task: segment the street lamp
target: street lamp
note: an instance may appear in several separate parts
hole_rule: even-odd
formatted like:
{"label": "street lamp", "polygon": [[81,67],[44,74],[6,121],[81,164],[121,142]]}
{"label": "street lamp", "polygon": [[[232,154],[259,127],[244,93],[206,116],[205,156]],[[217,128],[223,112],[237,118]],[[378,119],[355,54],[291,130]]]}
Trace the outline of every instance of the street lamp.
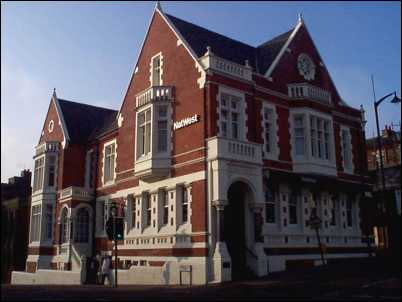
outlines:
{"label": "street lamp", "polygon": [[394,104],[400,103],[401,99],[397,96],[395,91],[389,94],[388,94],[377,101],[374,102],[375,114],[376,119],[377,137],[377,141],[378,149],[380,160],[380,167],[381,177],[382,187],[381,191],[382,199],[382,211],[385,212],[385,179],[383,162],[382,153],[382,144],[379,125],[378,112],[378,106],[387,98],[392,95],[394,96],[392,100],[390,102]]}

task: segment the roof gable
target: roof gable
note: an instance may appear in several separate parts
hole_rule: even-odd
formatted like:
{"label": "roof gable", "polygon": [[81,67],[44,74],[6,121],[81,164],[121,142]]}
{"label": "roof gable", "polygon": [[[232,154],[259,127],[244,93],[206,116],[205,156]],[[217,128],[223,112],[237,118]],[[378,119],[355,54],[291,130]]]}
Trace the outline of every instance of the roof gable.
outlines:
{"label": "roof gable", "polygon": [[246,60],[248,60],[250,66],[257,72],[263,74],[274,61],[278,55],[283,46],[288,40],[293,31],[293,29],[275,37],[259,46],[255,47],[239,41],[230,38],[194,24],[175,17],[168,14],[165,14],[170,20],[185,39],[198,57],[202,57],[206,51],[206,47],[210,46],[213,53],[220,57],[244,66]]}
{"label": "roof gable", "polygon": [[116,125],[116,117],[117,111],[115,110],[69,101],[61,99],[58,99],[61,111],[64,118],[66,127],[70,136],[71,143],[84,143],[91,139],[95,138],[101,134],[113,130]]}

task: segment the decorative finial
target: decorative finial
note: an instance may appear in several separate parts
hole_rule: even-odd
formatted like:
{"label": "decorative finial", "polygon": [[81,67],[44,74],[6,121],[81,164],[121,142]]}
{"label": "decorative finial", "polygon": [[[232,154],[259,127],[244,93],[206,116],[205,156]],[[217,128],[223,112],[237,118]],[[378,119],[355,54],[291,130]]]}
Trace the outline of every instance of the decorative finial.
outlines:
{"label": "decorative finial", "polygon": [[56,98],[57,98],[56,93],[56,88],[54,88],[53,91],[53,97]]}
{"label": "decorative finial", "polygon": [[156,1],[156,9],[160,10],[161,11],[162,11],[162,7],[161,6],[160,1]]}
{"label": "decorative finial", "polygon": [[207,51],[204,55],[207,56],[208,55],[212,55],[212,51],[210,46],[208,46],[206,47]]}
{"label": "decorative finial", "polygon": [[298,21],[299,23],[303,23],[304,22],[303,18],[302,13],[299,13],[298,16]]}

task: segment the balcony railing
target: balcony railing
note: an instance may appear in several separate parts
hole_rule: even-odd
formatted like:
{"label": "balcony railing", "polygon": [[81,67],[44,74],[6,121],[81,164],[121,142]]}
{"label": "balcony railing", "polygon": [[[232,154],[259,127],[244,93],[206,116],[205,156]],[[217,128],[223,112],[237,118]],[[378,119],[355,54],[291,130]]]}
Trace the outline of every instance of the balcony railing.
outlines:
{"label": "balcony railing", "polygon": [[85,199],[91,199],[93,196],[93,190],[80,187],[71,186],[62,190],[61,193],[60,199],[72,198]]}
{"label": "balcony railing", "polygon": [[243,142],[235,140],[225,138],[217,137],[208,140],[208,159],[213,159],[218,158],[246,162],[256,164],[262,164],[262,149],[261,144],[256,143],[252,142]]}
{"label": "balcony railing", "polygon": [[57,152],[59,149],[59,142],[45,142],[40,145],[38,145],[35,149],[35,156],[48,152]]}
{"label": "balcony railing", "polygon": [[213,54],[210,49],[209,49],[205,55],[201,59],[201,63],[205,69],[209,69],[214,70],[221,72],[250,81],[252,80],[252,69],[245,60],[245,65],[238,64],[219,57]]}
{"label": "balcony railing", "polygon": [[169,100],[173,98],[173,87],[171,86],[153,86],[137,94],[136,99],[136,106],[137,108],[151,102],[152,101],[158,101]]}
{"label": "balcony railing", "polygon": [[325,90],[307,83],[300,83],[296,84],[292,84],[288,85],[288,94],[290,98],[295,99],[309,99],[327,104],[331,104],[331,93]]}

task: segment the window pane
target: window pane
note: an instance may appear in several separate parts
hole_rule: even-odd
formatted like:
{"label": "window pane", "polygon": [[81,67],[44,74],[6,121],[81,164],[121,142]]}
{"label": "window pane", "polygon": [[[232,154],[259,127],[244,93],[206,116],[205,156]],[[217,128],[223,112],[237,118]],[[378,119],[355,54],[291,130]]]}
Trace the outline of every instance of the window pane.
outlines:
{"label": "window pane", "polygon": [[167,121],[159,121],[158,124],[158,151],[167,151]]}

